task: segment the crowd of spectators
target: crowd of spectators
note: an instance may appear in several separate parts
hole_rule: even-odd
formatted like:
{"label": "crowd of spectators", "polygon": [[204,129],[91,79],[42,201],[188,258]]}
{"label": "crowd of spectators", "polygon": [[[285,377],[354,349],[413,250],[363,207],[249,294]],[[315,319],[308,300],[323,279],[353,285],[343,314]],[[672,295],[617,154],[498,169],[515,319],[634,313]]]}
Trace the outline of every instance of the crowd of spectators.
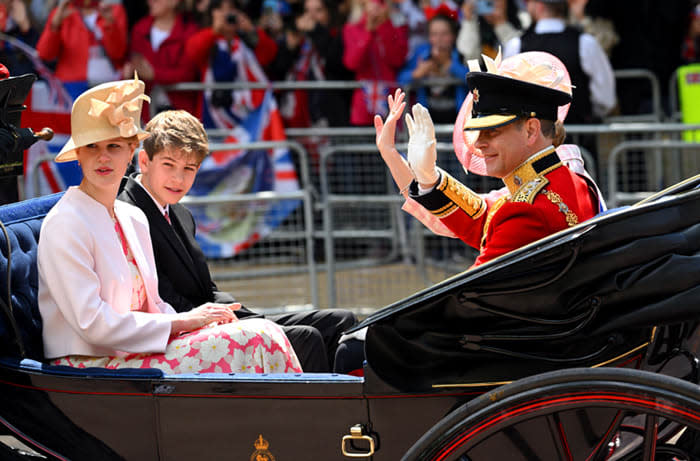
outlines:
{"label": "crowd of spectators", "polygon": [[[362,80],[362,87],[349,90],[289,90],[276,92],[277,100],[287,126],[302,127],[321,124],[329,126],[370,125],[374,114],[386,112],[386,96],[396,83],[414,86],[413,98],[429,107],[437,123],[452,122],[468,89],[463,85],[420,85],[426,78],[464,78],[468,61],[484,55],[495,56],[499,48],[506,50],[532,49],[560,42],[532,39],[544,30],[532,4],[541,3],[549,7],[563,0],[464,0],[461,4],[451,0],[121,0],[0,0],[0,30],[36,48],[39,57],[51,67],[73,96],[98,83],[139,75],[147,83],[155,111],[167,108],[184,109],[202,117],[203,106],[230,108],[235,117],[237,107],[253,107],[261,102],[261,91],[249,91],[243,95],[224,90],[202,92],[164,91],[159,87],[183,82]],[[594,121],[617,109],[631,115],[643,110],[648,97],[644,89],[630,85],[596,94],[584,87],[595,84],[612,69],[649,69],[657,75],[662,89],[677,66],[699,60],[700,12],[697,0],[662,2],[655,0],[568,0],[558,21],[563,24],[545,32],[570,33],[578,40],[584,30],[580,49],[569,48],[567,52],[580,55],[561,59],[581,75],[583,83],[574,91],[592,98]],[[14,76],[31,70],[31,63],[3,40],[0,58]],[[596,62],[585,57],[595,47]]]}

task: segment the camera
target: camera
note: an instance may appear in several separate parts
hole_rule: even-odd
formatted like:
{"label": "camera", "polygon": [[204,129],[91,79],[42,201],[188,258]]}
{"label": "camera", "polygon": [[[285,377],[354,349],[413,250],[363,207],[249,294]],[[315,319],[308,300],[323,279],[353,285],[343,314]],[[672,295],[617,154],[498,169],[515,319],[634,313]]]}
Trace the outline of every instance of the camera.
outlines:
{"label": "camera", "polygon": [[476,10],[477,14],[481,16],[486,15],[493,13],[494,7],[492,0],[476,0]]}
{"label": "camera", "polygon": [[228,13],[226,17],[226,22],[231,25],[235,25],[237,20],[236,14],[232,13]]}

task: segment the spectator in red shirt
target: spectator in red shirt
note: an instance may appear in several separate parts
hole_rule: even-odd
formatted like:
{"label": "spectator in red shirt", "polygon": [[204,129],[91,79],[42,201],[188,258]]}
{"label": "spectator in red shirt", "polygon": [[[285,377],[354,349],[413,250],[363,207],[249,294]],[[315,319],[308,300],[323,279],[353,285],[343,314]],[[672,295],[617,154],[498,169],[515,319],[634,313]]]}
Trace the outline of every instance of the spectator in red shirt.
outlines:
{"label": "spectator in red shirt", "polygon": [[40,58],[46,61],[56,61],[55,75],[66,84],[67,89],[75,98],[90,86],[119,79],[118,69],[122,67],[126,55],[128,43],[127,16],[121,4],[109,4],[95,0],[77,2],[72,0],[62,2],[51,12],[37,44],[37,50]]}
{"label": "spectator in red shirt", "polygon": [[[208,83],[219,82],[268,82],[267,77],[261,67],[273,60],[277,51],[277,44],[260,28],[253,26],[249,18],[230,0],[211,0],[209,7],[209,20],[211,27],[204,28],[190,38],[186,45],[186,58],[199,68],[203,80]],[[257,108],[263,101],[265,90],[230,90],[218,89],[205,91],[204,99],[207,109],[214,108],[218,110],[229,111],[234,118],[244,118],[250,110]],[[208,110],[199,110],[206,128],[217,124],[208,117]]]}
{"label": "spectator in red shirt", "polygon": [[[196,93],[177,91],[166,92],[156,86],[195,81],[197,77],[196,67],[185,55],[186,41],[200,29],[195,23],[186,20],[185,16],[178,10],[179,0],[148,0],[149,15],[139,20],[132,29],[129,53],[129,59],[124,67],[124,78],[133,77],[135,70],[146,83],[147,87],[146,91],[150,96],[156,113],[166,109],[176,108],[195,113],[197,105]],[[144,103],[143,117],[149,118],[147,107]]]}

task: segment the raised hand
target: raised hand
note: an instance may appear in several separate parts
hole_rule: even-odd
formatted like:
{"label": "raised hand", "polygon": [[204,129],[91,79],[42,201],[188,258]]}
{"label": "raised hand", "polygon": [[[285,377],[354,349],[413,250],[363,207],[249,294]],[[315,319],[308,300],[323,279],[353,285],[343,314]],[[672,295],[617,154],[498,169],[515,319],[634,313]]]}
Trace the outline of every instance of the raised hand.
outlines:
{"label": "raised hand", "polygon": [[380,115],[375,115],[374,119],[374,123],[376,134],[376,144],[382,154],[387,150],[393,149],[395,145],[395,136],[396,124],[404,110],[406,103],[404,102],[405,94],[399,87],[395,91],[394,97],[390,94],[387,99],[388,99],[389,114],[388,114],[385,122],[383,122]]}
{"label": "raised hand", "polygon": [[382,157],[389,169],[395,182],[402,194],[405,194],[410,184],[414,177],[404,158],[395,148],[395,137],[396,123],[400,118],[405,107],[404,99],[406,94],[398,87],[393,96],[389,94],[388,98],[389,114],[384,122],[379,114],[374,116],[374,124],[376,132],[376,143]]}
{"label": "raised hand", "polygon": [[74,11],[74,7],[66,0],[59,1],[52,19],[51,26],[53,30],[58,30],[66,17],[70,15]]}
{"label": "raised hand", "polygon": [[434,186],[437,182],[439,178],[439,174],[436,168],[436,143],[434,125],[427,109],[420,104],[415,104],[412,109],[413,118],[409,113],[405,118],[409,133],[408,154],[408,163],[416,178],[420,185],[426,188]]}

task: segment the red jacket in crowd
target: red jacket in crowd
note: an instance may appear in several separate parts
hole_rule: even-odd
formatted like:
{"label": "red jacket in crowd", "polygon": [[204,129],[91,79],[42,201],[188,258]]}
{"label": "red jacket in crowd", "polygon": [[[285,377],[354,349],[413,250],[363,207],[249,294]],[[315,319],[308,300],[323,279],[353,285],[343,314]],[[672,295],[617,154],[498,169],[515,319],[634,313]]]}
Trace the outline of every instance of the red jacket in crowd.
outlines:
{"label": "red jacket in crowd", "polygon": [[[154,20],[153,16],[147,16],[138,21],[133,27],[131,35],[130,54],[140,54],[150,63],[154,70],[154,77],[152,81],[147,81],[146,93],[150,95],[153,84],[164,85],[174,84],[182,82],[192,82],[197,80],[197,69],[196,64],[188,60],[186,54],[186,44],[188,39],[197,33],[199,27],[194,23],[185,20],[182,14],[178,14],[174,25],[169,35],[161,44],[158,50],[153,50],[150,35]],[[173,108],[185,110],[191,113],[196,113],[198,102],[198,93],[194,92],[172,91],[167,94]],[[143,113],[148,114],[147,104],[144,103]]]}
{"label": "red jacket in crowd", "polygon": [[[389,82],[395,82],[398,71],[405,63],[408,47],[408,31],[406,26],[395,27],[390,20],[386,20],[373,31],[368,31],[366,27],[366,18],[364,15],[358,22],[346,24],[343,30],[344,53],[343,58],[343,64],[350,70],[354,72],[356,80],[367,80]],[[353,95],[351,109],[351,123],[357,125],[371,125],[375,112],[373,104],[367,102],[367,97],[372,97],[383,103],[386,99],[386,94],[382,93],[368,96],[367,90],[357,89]]]}
{"label": "red jacket in crowd", "polygon": [[36,47],[40,58],[46,61],[57,60],[55,76],[63,82],[71,82],[86,81],[90,48],[94,45],[101,45],[115,70],[122,66],[126,55],[128,44],[128,23],[126,13],[122,5],[111,5],[113,21],[109,23],[100,15],[97,20],[97,25],[104,35],[99,42],[85,24],[80,11],[76,8],[65,18],[59,28],[55,30],[52,26],[52,21],[57,9],[51,12]]}

